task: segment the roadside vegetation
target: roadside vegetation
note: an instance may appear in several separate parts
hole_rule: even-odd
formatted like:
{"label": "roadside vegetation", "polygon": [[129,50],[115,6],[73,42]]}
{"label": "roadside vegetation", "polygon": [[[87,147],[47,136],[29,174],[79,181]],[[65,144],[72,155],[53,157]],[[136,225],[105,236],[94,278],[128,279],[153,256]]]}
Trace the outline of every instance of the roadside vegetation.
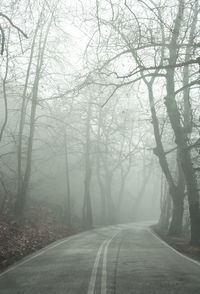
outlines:
{"label": "roadside vegetation", "polygon": [[28,207],[22,221],[20,222],[7,211],[6,215],[0,217],[0,270],[1,270],[21,259],[29,254],[34,252],[40,249],[57,240],[78,233],[83,229],[78,225],[78,220],[74,220],[74,227],[72,228],[66,225],[66,222],[64,216],[60,207],[42,202],[37,201],[33,201]]}

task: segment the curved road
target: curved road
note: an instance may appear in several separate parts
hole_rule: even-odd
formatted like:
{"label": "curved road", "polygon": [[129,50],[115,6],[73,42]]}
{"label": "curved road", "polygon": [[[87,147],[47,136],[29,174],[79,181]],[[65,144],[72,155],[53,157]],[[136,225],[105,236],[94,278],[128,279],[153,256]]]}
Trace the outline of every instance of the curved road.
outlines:
{"label": "curved road", "polygon": [[200,264],[181,255],[169,247],[151,232],[144,223],[133,224],[112,226],[82,233],[55,243],[36,253],[0,274],[0,294],[7,294],[76,294],[147,294],[200,294]]}

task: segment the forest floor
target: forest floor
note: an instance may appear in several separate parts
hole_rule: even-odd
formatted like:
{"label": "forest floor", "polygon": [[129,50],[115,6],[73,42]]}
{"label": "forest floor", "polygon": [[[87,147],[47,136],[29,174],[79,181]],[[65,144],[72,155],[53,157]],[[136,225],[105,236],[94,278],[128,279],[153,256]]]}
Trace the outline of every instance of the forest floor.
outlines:
{"label": "forest floor", "polygon": [[25,216],[24,216],[23,220],[17,221],[9,212],[0,217],[0,271],[4,270],[5,268],[26,256],[29,254],[34,252],[57,240],[77,233],[83,230],[78,224],[72,228],[67,226],[64,221],[64,217],[61,209],[56,206],[44,203],[38,201],[34,201],[27,207]]}
{"label": "forest floor", "polygon": [[181,253],[187,256],[196,260],[200,261],[200,247],[196,247],[192,246],[189,244],[190,240],[188,236],[184,235],[178,236],[171,236],[167,235],[167,233],[160,230],[158,226],[159,225],[155,225],[151,227],[154,232],[164,241],[172,247]]}

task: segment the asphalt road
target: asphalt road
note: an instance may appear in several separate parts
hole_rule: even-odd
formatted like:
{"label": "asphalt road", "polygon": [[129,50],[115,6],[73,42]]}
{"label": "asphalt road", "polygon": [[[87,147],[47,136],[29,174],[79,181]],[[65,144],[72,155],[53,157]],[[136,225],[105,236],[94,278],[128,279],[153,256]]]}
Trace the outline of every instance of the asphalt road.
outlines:
{"label": "asphalt road", "polygon": [[94,230],[82,233],[55,243],[31,256],[0,274],[0,294],[48,294],[69,294],[73,293],[86,294],[127,294],[131,293],[136,294],[195,294],[200,293],[200,264],[182,256],[159,240],[155,235],[153,235],[146,224],[133,224],[113,226]]}

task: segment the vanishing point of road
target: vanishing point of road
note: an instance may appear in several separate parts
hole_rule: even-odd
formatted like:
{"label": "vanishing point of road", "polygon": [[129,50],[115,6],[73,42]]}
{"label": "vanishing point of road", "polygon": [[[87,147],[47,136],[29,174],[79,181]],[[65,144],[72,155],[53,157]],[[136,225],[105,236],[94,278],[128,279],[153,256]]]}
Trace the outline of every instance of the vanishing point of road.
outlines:
{"label": "vanishing point of road", "polygon": [[119,225],[96,229],[73,236],[54,243],[11,267],[0,275],[0,294],[90,294],[196,294],[200,294],[200,263],[191,260],[178,253],[163,242],[149,230],[148,226],[143,223]]}

